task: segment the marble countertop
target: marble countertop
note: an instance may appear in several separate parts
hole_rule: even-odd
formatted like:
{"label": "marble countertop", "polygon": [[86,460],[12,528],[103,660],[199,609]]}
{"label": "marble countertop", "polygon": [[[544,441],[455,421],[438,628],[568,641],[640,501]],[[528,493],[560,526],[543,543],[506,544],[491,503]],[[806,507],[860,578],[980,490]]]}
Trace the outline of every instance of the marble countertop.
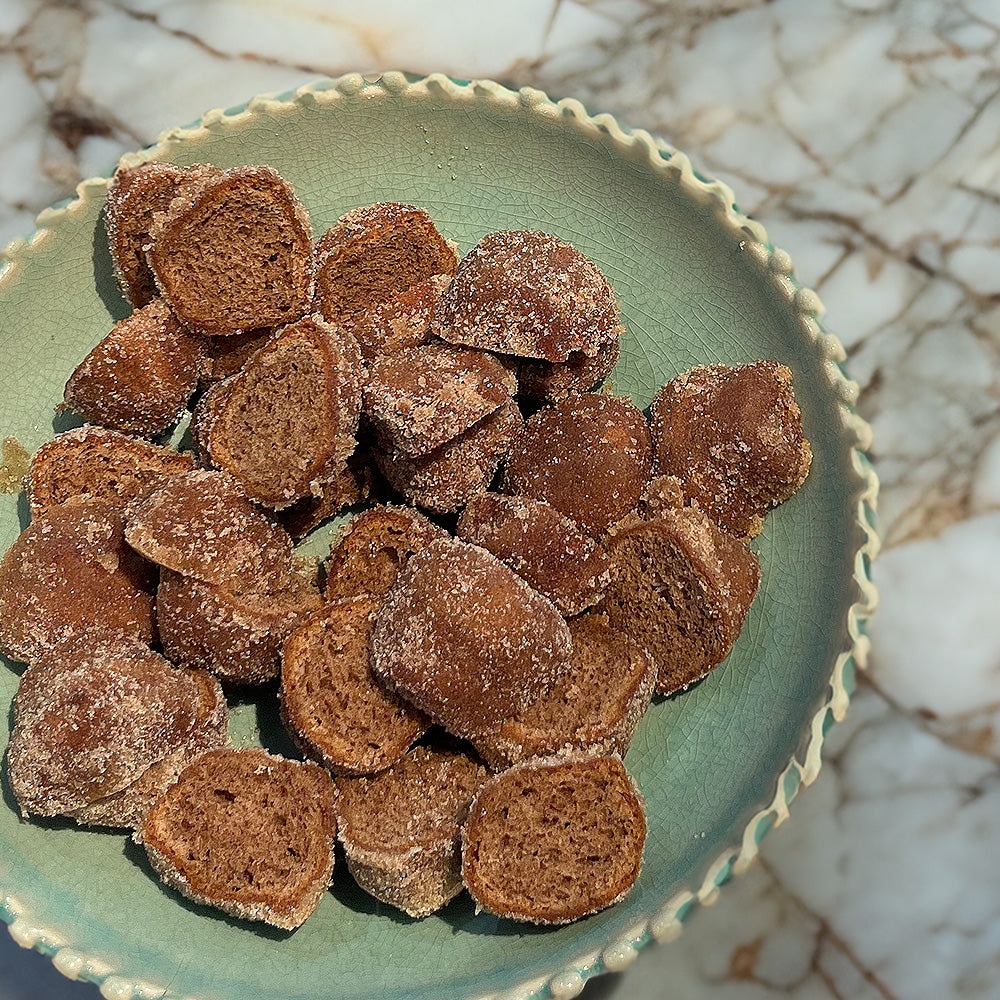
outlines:
{"label": "marble countertop", "polygon": [[[884,548],[874,574],[883,598],[871,630],[873,652],[846,721],[830,736],[823,773],[793,804],[791,819],[765,839],[759,863],[724,889],[718,905],[696,912],[676,943],[649,948],[629,970],[588,983],[587,1000],[663,997],[743,1000],[787,996],[793,1000],[983,1000],[1000,997],[1000,750],[1000,616],[997,605],[1000,558],[1000,4],[995,0],[552,0],[345,3],[340,0],[5,0],[0,5],[0,244],[31,231],[35,213],[169,127],[261,92],[291,89],[318,76],[392,68],[498,80],[568,96],[661,135],[736,190],[742,210],[760,220],[827,305],[827,326],[849,349],[849,371],[861,386],[859,408],[874,427]],[[0,937],[0,998],[86,1000],[96,989],[63,979],[42,956],[18,949],[5,934]]]}

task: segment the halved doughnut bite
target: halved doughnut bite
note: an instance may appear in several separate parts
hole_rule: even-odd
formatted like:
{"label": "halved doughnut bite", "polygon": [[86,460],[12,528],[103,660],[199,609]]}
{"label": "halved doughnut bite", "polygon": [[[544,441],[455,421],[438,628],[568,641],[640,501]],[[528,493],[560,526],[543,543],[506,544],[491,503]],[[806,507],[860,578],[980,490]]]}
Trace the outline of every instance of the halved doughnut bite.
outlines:
{"label": "halved doughnut bite", "polygon": [[365,360],[370,362],[379,356],[393,354],[406,348],[419,346],[432,341],[431,326],[442,295],[450,281],[450,273],[432,275],[368,309],[352,327]]}
{"label": "halved doughnut bite", "polygon": [[300,750],[336,774],[355,775],[378,773],[398,761],[430,725],[425,716],[395,694],[373,673],[370,648],[374,618],[382,602],[374,597],[359,597],[328,604],[293,632],[283,646],[281,674],[281,714],[287,730]]}
{"label": "halved doughnut bite", "polygon": [[590,393],[567,397],[537,412],[526,423],[514,443],[505,469],[504,492],[542,499],[573,520],[584,531],[597,539],[612,525],[634,509],[650,477],[652,460],[649,428],[642,413],[629,399],[600,394]]}
{"label": "halved doughnut bite", "polygon": [[578,394],[592,389],[612,372],[619,358],[619,340],[614,338],[601,346],[592,358],[581,351],[572,352],[565,362],[552,362],[540,360],[520,360],[516,367],[519,395],[524,398],[550,403],[570,395]]}
{"label": "halved doughnut bite", "polygon": [[131,501],[148,493],[165,477],[193,470],[195,461],[190,454],[182,453],[100,427],[86,425],[62,433],[40,447],[32,459],[27,481],[27,490],[33,517],[65,502],[97,500],[107,502],[122,509]]}
{"label": "halved doughnut bite", "polygon": [[166,211],[155,216],[150,235],[149,264],[161,293],[185,326],[200,333],[223,334],[282,325],[298,319],[308,311],[314,288],[312,231],[308,216],[291,186],[270,167],[248,166],[222,171],[212,170],[180,187]]}
{"label": "halved doughnut bite", "polygon": [[286,760],[256,749],[210,751],[197,758],[182,771],[175,783],[156,799],[134,839],[144,846],[151,865],[163,881],[190,899],[244,919],[262,921],[284,929],[295,929],[316,909],[330,883],[335,855],[336,820],[334,807],[335,789],[331,777],[315,764]]}
{"label": "halved doughnut bite", "polygon": [[377,617],[371,644],[373,668],[378,676],[455,735],[471,739],[524,708],[547,691],[569,666],[572,645],[568,628],[554,605],[485,549],[453,539],[437,540],[411,557],[390,590]]}
{"label": "halved doughnut bite", "polygon": [[361,391],[365,376],[357,343],[349,333],[336,329],[314,314],[282,328],[233,376],[213,386],[199,404],[194,433],[199,450],[211,465],[229,472],[251,500],[280,510],[297,500],[318,493],[321,484],[336,477],[355,448],[361,405]]}
{"label": "halved doughnut bite", "polygon": [[476,749],[490,767],[498,771],[524,759],[573,752],[599,755],[616,754],[624,758],[637,724],[650,704],[657,677],[657,667],[641,648],[623,632],[612,627],[605,616],[590,611],[568,622],[573,648],[570,666],[543,696],[493,730],[475,739]]}
{"label": "halved doughnut bite", "polygon": [[718,365],[698,367],[666,383],[656,394],[650,408],[654,453],[654,473],[678,477],[686,494],[723,529],[741,538],[758,534],[767,511],[790,497],[805,480],[811,461],[811,447],[803,435],[801,412],[793,396],[791,371],[785,366],[769,360],[733,367]]}
{"label": "halved doughnut bite", "polygon": [[184,411],[198,384],[204,348],[203,339],[187,331],[162,299],[157,298],[121,321],[96,345],[74,371],[65,385],[64,401],[74,411],[93,423],[126,433],[146,437],[159,435],[174,425]]}
{"label": "halved doughnut bite", "polygon": [[613,567],[613,575],[599,608],[613,624],[646,650],[658,669],[657,692],[665,695],[684,688],[699,679],[730,654],[760,583],[760,566],[756,555],[742,542],[718,528],[703,512],[692,508],[662,511],[659,517],[622,527],[605,542]]}
{"label": "halved doughnut bite", "polygon": [[366,322],[366,314],[372,309],[433,276],[454,274],[458,262],[454,248],[440,235],[428,213],[423,208],[397,203],[379,203],[355,209],[344,216],[320,238],[316,248],[316,307],[328,321],[350,330]]}
{"label": "halved doughnut bite", "polygon": [[415,917],[424,917],[439,909],[463,890],[460,868],[460,833],[472,800],[488,776],[486,769],[464,754],[421,746],[413,749],[391,768],[374,777],[338,778],[338,836],[344,848],[348,867],[359,886],[372,896]]}
{"label": "halved doughnut bite", "polygon": [[487,781],[472,804],[462,837],[462,877],[477,905],[502,917],[541,924],[565,924],[616,903],[628,893],[639,874],[647,829],[644,800],[618,757],[606,756],[577,759],[537,758],[518,764]]}
{"label": "halved doughnut bite", "polygon": [[602,546],[578,528],[576,524],[545,501],[487,492],[472,498],[460,516],[456,528],[456,536],[488,550],[522,577],[539,592],[550,599],[564,616],[576,615],[598,602],[610,575],[610,564]]}
{"label": "halved doughnut bite", "polygon": [[7,757],[10,783],[24,816],[67,816],[88,825],[129,827],[141,823],[154,797],[170,783],[189,760],[205,750],[226,745],[228,713],[220,687],[206,675],[180,671],[146,645],[119,634],[94,630],[67,637],[36,658],[23,676],[14,702],[15,722]]}
{"label": "halved doughnut bite", "polygon": [[608,342],[617,341],[622,331],[618,306],[607,278],[589,258],[566,242],[554,236],[535,231],[499,231],[485,236],[463,259],[441,301],[432,328],[436,335],[449,342],[521,357],[564,363],[574,351],[593,358]]}

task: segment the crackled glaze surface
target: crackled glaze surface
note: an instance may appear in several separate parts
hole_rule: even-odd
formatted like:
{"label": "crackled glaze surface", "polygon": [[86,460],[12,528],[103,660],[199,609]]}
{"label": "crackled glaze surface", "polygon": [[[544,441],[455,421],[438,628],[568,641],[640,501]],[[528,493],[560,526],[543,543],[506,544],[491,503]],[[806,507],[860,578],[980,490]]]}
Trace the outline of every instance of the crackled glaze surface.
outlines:
{"label": "crackled glaze surface", "polygon": [[[771,996],[913,1000],[994,998],[1000,973],[1000,874],[986,861],[1000,834],[1000,792],[997,781],[1000,632],[993,606],[1000,545],[1000,408],[997,404],[1000,331],[999,13],[993,0],[943,4],[924,0],[763,0],[576,2],[440,5],[434,13],[405,3],[219,3],[89,0],[73,3],[10,0],[0,6],[0,75],[8,102],[0,123],[0,241],[30,232],[33,214],[167,127],[264,90],[285,90],[318,75],[396,67],[540,87],[651,130],[691,153],[696,165],[733,184],[740,203],[794,259],[800,280],[818,290],[828,308],[827,328],[849,347],[851,375],[861,383],[860,411],[874,426],[884,550],[875,570],[883,605],[870,630],[874,649],[845,723],[831,731],[821,776],[794,802],[792,819],[763,841],[761,862],[725,888],[719,906],[695,911],[678,945],[647,949],[627,972],[594,980],[583,996],[654,998],[668,982],[676,996],[752,1000]],[[94,987],[65,982],[39,956],[4,945],[1,996],[93,997]],[[66,971],[81,972],[83,959],[62,951]],[[555,985],[568,994],[581,985],[570,975]],[[33,943],[30,921],[19,929],[23,943]],[[608,968],[632,956],[605,954]]]}

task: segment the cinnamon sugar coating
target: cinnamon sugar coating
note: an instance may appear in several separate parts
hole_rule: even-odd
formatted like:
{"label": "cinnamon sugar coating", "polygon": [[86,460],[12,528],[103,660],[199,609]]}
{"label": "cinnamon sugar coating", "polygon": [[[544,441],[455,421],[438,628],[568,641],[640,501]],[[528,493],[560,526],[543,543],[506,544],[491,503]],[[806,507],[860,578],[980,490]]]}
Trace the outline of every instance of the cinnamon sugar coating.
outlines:
{"label": "cinnamon sugar coating", "polygon": [[474,497],[464,509],[456,527],[456,535],[491,552],[527,581],[533,587],[551,600],[563,615],[572,616],[597,603],[610,576],[610,564],[603,548],[568,518],[546,502],[526,497],[505,495],[487,492]]}
{"label": "cinnamon sugar coating", "polygon": [[176,423],[197,387],[203,352],[203,339],[186,330],[162,299],[156,298],[121,321],[94,347],[76,368],[66,383],[64,397],[70,407],[89,421],[125,433],[148,437],[159,435]]}
{"label": "cinnamon sugar coating", "polygon": [[731,652],[760,583],[760,567],[757,557],[744,543],[721,531],[702,511],[689,507],[676,510],[663,510],[656,519],[639,520],[615,532],[606,542],[614,573],[599,608],[615,626],[644,648],[658,669],[657,692],[667,694],[685,688],[722,661]]}
{"label": "cinnamon sugar coating", "polygon": [[412,556],[387,595],[372,636],[372,664],[376,674],[455,735],[471,738],[520,710],[546,691],[568,668],[572,645],[567,625],[552,604],[485,549],[453,539],[441,539]]}
{"label": "cinnamon sugar coating", "polygon": [[486,769],[462,753],[417,746],[389,769],[374,777],[338,778],[338,837],[343,845],[349,870],[359,885],[372,896],[415,917],[424,917],[439,909],[464,889],[460,872],[460,835],[471,801],[489,774]]}
{"label": "cinnamon sugar coating", "polygon": [[178,670],[146,645],[118,634],[94,630],[67,637],[35,660],[23,676],[15,700],[15,723],[7,758],[10,781],[23,815],[68,816],[86,825],[133,826],[141,822],[155,795],[164,789],[193,755],[226,744],[228,714],[219,685],[204,676]]}
{"label": "cinnamon sugar coating", "polygon": [[517,365],[518,392],[521,397],[551,403],[570,395],[581,393],[590,390],[610,374],[618,362],[620,346],[618,338],[614,338],[601,346],[592,358],[580,351],[572,352],[566,361],[556,362],[533,360],[521,360]]}
{"label": "cinnamon sugar coating", "polygon": [[450,282],[450,274],[435,274],[418,282],[411,287],[368,309],[353,327],[365,361],[371,361],[378,356],[392,354],[409,347],[419,346],[432,341],[431,328],[441,297]]}
{"label": "cinnamon sugar coating", "polygon": [[623,329],[611,286],[597,266],[582,253],[558,237],[535,231],[502,231],[487,235],[464,257],[440,304],[432,329],[435,334],[450,342],[521,357],[564,363],[574,351],[594,358],[605,344],[618,340]]}
{"label": "cinnamon sugar coating", "polygon": [[631,888],[639,874],[647,830],[644,800],[618,757],[606,756],[585,758],[535,758],[515,766],[488,780],[475,798],[462,834],[462,876],[477,905],[502,917],[541,924],[565,924],[618,902]]}
{"label": "cinnamon sugar coating", "polygon": [[545,500],[593,537],[599,537],[612,525],[634,509],[650,477],[652,459],[649,428],[641,412],[628,398],[588,393],[563,399],[531,416],[516,439],[507,462],[503,486],[505,492]]}
{"label": "cinnamon sugar coating", "polygon": [[805,480],[811,460],[811,448],[803,435],[801,413],[792,393],[792,374],[786,366],[770,361],[732,367],[721,365],[698,367],[668,382],[656,394],[650,408],[654,450],[654,473],[675,476],[683,483],[684,492],[725,530],[737,536],[754,536],[761,530],[764,513],[790,497]]}

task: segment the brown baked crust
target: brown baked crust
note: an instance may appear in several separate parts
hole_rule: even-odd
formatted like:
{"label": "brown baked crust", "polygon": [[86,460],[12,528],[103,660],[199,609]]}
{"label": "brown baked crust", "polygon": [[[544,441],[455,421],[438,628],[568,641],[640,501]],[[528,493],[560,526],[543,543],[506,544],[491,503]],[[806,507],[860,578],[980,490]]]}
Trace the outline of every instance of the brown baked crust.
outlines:
{"label": "brown baked crust", "polygon": [[332,327],[315,313],[281,329],[234,376],[212,387],[197,409],[195,437],[200,452],[215,466],[231,474],[249,498],[271,508],[282,509],[301,498],[318,494],[323,483],[335,477],[355,448],[365,375],[357,343],[349,333]]}
{"label": "brown baked crust", "polygon": [[334,773],[348,775],[374,774],[397,762],[430,725],[426,717],[383,686],[371,670],[370,643],[374,617],[380,606],[380,600],[368,596],[330,603],[293,632],[283,646],[281,673],[281,714],[287,730],[300,749]]}
{"label": "brown baked crust", "polygon": [[155,587],[155,571],[125,544],[121,514],[114,506],[98,501],[66,503],[34,518],[0,560],[0,652],[16,660],[34,661],[59,640],[90,627],[103,627],[150,643],[156,634],[152,591]]}
{"label": "brown baked crust", "polygon": [[570,753],[625,756],[637,725],[651,702],[658,673],[655,663],[624,633],[612,627],[605,616],[591,612],[568,621],[574,651],[570,667],[548,692],[517,715],[475,741],[477,751],[495,772],[528,758]]}
{"label": "brown baked crust", "polygon": [[605,756],[584,758],[535,758],[517,765],[488,780],[472,804],[462,837],[462,878],[478,906],[505,918],[541,924],[564,924],[614,904],[626,895],[639,875],[647,829],[644,800],[618,757]]}
{"label": "brown baked crust", "polygon": [[426,454],[447,443],[510,400],[518,388],[515,376],[494,356],[483,352],[457,348],[439,342],[405,349],[376,359],[371,366],[369,380],[364,390],[364,409],[376,431],[383,449],[417,456]]}
{"label": "brown baked crust", "polygon": [[392,505],[378,505],[360,513],[347,524],[331,545],[330,554],[324,565],[326,578],[324,597],[330,601],[361,595],[383,598],[395,581],[401,568],[411,556],[435,539],[448,537],[448,533],[414,509]]}
{"label": "brown baked crust", "polygon": [[144,644],[116,633],[94,630],[69,636],[33,662],[22,678],[14,704],[15,722],[7,757],[9,780],[24,816],[69,816],[81,824],[126,827],[140,823],[153,799],[189,759],[204,750],[226,745],[228,715],[221,689],[206,676],[178,670]]}
{"label": "brown baked crust", "polygon": [[706,515],[693,507],[663,511],[656,519],[635,522],[618,530],[605,544],[613,566],[612,580],[599,607],[615,627],[629,634],[655,662],[658,671],[657,692],[667,694],[685,688],[721,662],[731,652],[760,583],[760,567],[757,557],[745,544],[720,530]]}
{"label": "brown baked crust", "polygon": [[527,581],[531,586],[550,599],[564,616],[576,615],[598,602],[610,575],[610,564],[602,546],[580,530],[575,523],[543,500],[485,492],[471,499],[459,518],[456,528],[456,536],[487,549]]}
{"label": "brown baked crust", "polygon": [[739,537],[756,535],[761,529],[765,512],[792,496],[806,479],[811,461],[811,448],[803,433],[801,413],[793,395],[792,372],[785,366],[769,360],[731,367],[722,365],[700,366],[673,379],[658,390],[650,407],[654,452],[654,473],[678,477],[685,493],[723,529]]}
{"label": "brown baked crust", "polygon": [[426,747],[416,747],[389,769],[374,777],[338,778],[338,836],[344,848],[348,867],[360,887],[376,898],[415,917],[424,917],[441,908],[463,889],[460,871],[460,833],[473,797],[488,776],[488,771],[465,754]]}
{"label": "brown baked crust", "polygon": [[246,166],[208,174],[194,182],[181,185],[166,212],[154,218],[148,260],[161,293],[185,326],[206,334],[222,334],[287,324],[306,314],[313,294],[314,276],[311,224],[291,185],[268,166]]}
{"label": "brown baked crust", "polygon": [[287,636],[323,604],[317,586],[295,572],[278,573],[255,582],[252,587],[240,588],[208,583],[165,569],[160,574],[156,608],[158,628],[165,655],[173,662],[189,667],[201,667],[228,684],[254,685],[263,683],[279,676],[281,648]]}
{"label": "brown baked crust", "polygon": [[336,827],[333,780],[317,765],[283,759],[255,749],[211,751],[198,757],[183,770],[175,783],[157,798],[134,839],[144,846],[151,864],[163,881],[189,898],[243,919],[263,921],[284,929],[295,929],[315,910],[328,887],[333,870]]}
{"label": "brown baked crust", "polygon": [[155,445],[105,428],[85,425],[62,433],[41,446],[32,458],[27,480],[27,491],[33,518],[63,503],[73,501],[103,501],[124,509],[129,502],[146,494],[164,477],[190,471],[195,467],[191,455]]}
{"label": "brown baked crust", "polygon": [[453,275],[458,263],[454,248],[438,232],[428,213],[423,208],[397,203],[379,203],[355,209],[345,215],[321,237],[316,248],[316,307],[327,320],[352,331],[365,322],[367,312],[434,275]]}
{"label": "brown baked crust", "polygon": [[187,331],[162,299],[156,298],[121,321],[93,348],[76,368],[65,385],[64,400],[69,407],[89,421],[124,433],[147,437],[159,435],[174,425],[183,413],[198,384],[204,348],[203,339]]}
{"label": "brown baked crust", "polygon": [[567,397],[531,416],[514,442],[507,462],[503,484],[504,492],[543,499],[574,521],[585,532],[596,538],[634,509],[650,477],[652,459],[649,429],[642,412],[627,398],[594,393]]}
{"label": "brown baked crust", "polygon": [[582,253],[558,237],[535,231],[498,232],[487,235],[464,257],[439,306],[432,331],[449,342],[521,357],[562,363],[575,351],[593,358],[608,341],[617,341],[623,329],[611,286],[596,265]]}
{"label": "brown baked crust", "polygon": [[546,691],[568,668],[572,648],[568,628],[554,606],[488,551],[455,539],[440,539],[411,557],[393,585],[377,618],[371,644],[374,673],[455,735],[471,739],[522,709]]}

